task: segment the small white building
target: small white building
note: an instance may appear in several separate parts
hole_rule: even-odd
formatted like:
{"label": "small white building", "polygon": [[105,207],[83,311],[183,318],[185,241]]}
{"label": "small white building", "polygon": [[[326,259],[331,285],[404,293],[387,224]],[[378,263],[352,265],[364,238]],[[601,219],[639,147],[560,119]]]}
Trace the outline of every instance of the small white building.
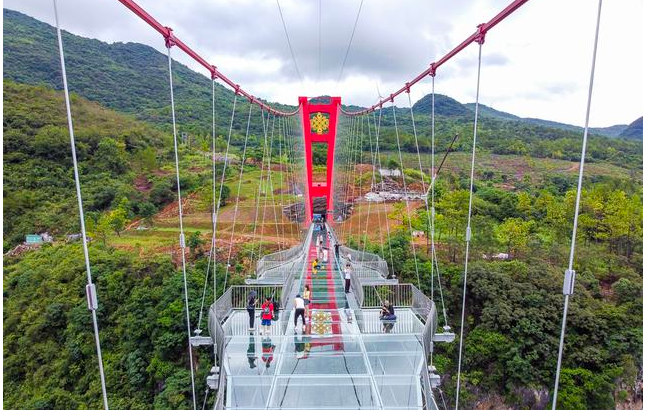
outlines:
{"label": "small white building", "polygon": [[401,171],[398,169],[379,169],[379,172],[380,176],[384,176],[399,177],[401,176]]}

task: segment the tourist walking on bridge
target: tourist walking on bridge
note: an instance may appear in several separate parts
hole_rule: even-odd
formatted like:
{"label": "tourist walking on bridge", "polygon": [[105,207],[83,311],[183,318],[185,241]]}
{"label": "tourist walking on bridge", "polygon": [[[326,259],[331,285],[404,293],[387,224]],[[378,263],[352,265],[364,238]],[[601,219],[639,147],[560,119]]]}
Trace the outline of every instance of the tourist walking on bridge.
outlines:
{"label": "tourist walking on bridge", "polygon": [[297,331],[297,326],[298,318],[301,317],[302,324],[303,328],[303,331],[305,331],[305,304],[304,300],[301,296],[300,294],[297,294],[295,298],[295,305],[294,322],[295,334]]}

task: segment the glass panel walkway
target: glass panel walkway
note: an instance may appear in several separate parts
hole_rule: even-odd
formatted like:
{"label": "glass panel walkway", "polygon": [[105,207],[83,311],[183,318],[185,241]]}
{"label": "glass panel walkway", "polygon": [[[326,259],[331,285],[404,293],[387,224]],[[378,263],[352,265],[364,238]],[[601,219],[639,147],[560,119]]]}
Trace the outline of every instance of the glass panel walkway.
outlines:
{"label": "glass panel walkway", "polygon": [[[397,320],[391,323],[381,323],[378,309],[359,309],[354,301],[352,292],[346,295],[340,263],[334,258],[333,246],[325,232],[313,231],[307,257],[302,263],[291,295],[302,294],[306,284],[312,288],[312,299],[304,326],[300,318],[295,328],[293,303],[288,303],[288,310],[281,312],[281,320],[273,322],[270,334],[263,335],[257,320],[254,330],[250,332],[247,312],[243,310],[234,311],[223,324],[227,336],[224,352],[223,369],[226,376],[226,408],[253,409],[436,409],[434,402],[424,405],[421,370],[426,367],[421,339],[424,325],[411,309],[401,308],[396,311]],[[323,237],[323,247],[329,249],[332,260],[325,263],[320,260],[319,269],[313,270],[312,263],[317,256],[317,236]]]}

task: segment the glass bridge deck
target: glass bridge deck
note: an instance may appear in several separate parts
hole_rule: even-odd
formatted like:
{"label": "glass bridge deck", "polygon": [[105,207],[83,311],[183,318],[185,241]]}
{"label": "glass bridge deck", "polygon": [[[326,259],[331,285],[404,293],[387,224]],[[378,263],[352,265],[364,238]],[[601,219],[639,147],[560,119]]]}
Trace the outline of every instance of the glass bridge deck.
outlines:
{"label": "glass bridge deck", "polygon": [[[227,335],[223,364],[227,379],[226,408],[253,409],[423,409],[423,396],[420,379],[421,369],[425,366],[421,335],[424,325],[410,308],[396,309],[397,320],[391,323],[381,322],[378,309],[349,309],[343,286],[343,280],[336,263],[324,265],[315,276],[309,264],[300,281],[301,290],[306,283],[312,287],[313,296],[306,326],[302,326],[301,319],[294,327],[294,311],[281,312],[282,319],[274,322],[268,335],[261,335],[258,321],[253,332],[248,331],[248,313],[244,310],[234,311],[223,325]],[[312,247],[309,262],[317,252]]]}

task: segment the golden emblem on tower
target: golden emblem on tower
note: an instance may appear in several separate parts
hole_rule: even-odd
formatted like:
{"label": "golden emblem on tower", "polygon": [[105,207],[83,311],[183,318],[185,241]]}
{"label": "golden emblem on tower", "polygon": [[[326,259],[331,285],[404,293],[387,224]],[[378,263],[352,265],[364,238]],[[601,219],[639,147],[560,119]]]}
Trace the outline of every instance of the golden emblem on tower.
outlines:
{"label": "golden emblem on tower", "polygon": [[324,134],[328,132],[329,124],[329,119],[320,112],[311,117],[310,122],[311,129],[317,134],[320,135]]}

